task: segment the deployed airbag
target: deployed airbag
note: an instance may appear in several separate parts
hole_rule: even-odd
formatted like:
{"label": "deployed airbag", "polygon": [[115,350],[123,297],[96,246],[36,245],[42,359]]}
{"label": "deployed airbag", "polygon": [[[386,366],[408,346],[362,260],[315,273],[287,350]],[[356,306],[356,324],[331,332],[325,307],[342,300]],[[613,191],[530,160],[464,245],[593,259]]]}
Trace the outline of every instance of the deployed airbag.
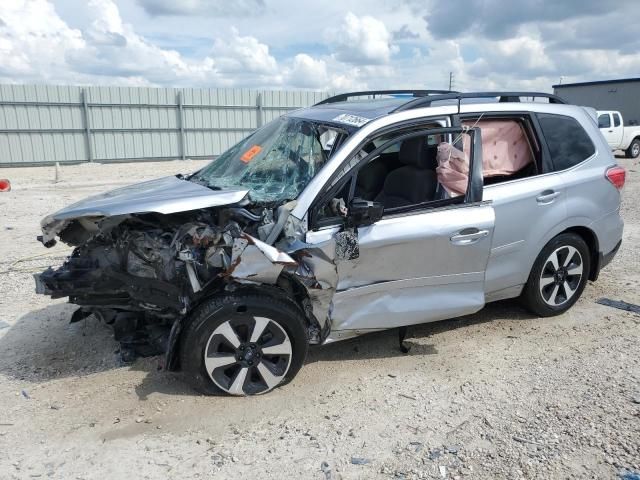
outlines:
{"label": "deployed airbag", "polygon": [[[525,133],[520,123],[514,120],[488,120],[476,122],[464,122],[463,127],[477,127],[481,129],[482,141],[483,174],[484,178],[509,175],[516,173],[534,161],[533,155]],[[459,195],[465,193],[467,188],[469,171],[470,137],[464,134],[463,152],[447,143],[441,143],[438,147],[438,152],[437,156],[438,166],[436,170],[439,182],[447,191],[451,195]]]}

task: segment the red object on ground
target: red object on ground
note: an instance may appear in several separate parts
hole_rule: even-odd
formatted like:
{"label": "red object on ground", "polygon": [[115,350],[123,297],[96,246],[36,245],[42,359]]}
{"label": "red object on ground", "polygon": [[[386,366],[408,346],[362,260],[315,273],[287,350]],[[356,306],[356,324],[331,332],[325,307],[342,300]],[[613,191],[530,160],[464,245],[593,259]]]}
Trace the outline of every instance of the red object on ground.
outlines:
{"label": "red object on ground", "polygon": [[9,180],[7,179],[0,179],[0,192],[7,192],[11,190],[11,184]]}

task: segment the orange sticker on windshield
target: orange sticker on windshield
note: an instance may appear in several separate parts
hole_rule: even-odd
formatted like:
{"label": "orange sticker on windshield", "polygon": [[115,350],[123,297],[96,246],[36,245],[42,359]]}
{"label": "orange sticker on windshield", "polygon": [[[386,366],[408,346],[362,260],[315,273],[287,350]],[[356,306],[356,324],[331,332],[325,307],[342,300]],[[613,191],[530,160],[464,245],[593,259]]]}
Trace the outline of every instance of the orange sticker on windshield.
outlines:
{"label": "orange sticker on windshield", "polygon": [[255,156],[261,152],[262,148],[258,145],[254,145],[243,154],[240,158],[241,161],[245,163],[249,163]]}

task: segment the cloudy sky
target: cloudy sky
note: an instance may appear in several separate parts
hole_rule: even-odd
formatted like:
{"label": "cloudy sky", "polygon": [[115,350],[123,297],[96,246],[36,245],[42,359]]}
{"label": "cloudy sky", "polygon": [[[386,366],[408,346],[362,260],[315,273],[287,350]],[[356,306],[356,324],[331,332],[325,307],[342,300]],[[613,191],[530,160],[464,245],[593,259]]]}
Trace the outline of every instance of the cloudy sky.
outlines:
{"label": "cloudy sky", "polygon": [[456,89],[549,89],[562,78],[566,82],[640,76],[640,34],[636,26],[640,13],[640,0],[346,0],[321,2],[301,0],[0,0],[0,83],[32,83],[214,87],[292,88],[331,90],[402,87],[447,88],[449,72],[453,72]]}

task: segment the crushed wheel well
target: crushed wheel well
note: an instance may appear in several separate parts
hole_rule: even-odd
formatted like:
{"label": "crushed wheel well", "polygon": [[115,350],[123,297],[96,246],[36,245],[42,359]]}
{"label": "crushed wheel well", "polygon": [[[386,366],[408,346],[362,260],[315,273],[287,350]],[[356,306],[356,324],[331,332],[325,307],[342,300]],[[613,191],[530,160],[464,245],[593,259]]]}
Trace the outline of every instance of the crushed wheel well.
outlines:
{"label": "crushed wheel well", "polygon": [[[305,319],[305,328],[309,331],[315,327],[320,330],[316,319],[309,315],[309,309],[305,307],[305,298],[308,302],[308,297],[303,286],[291,276],[282,276],[277,285],[266,285],[262,284],[250,285],[238,285],[234,291],[235,293],[239,293],[270,296],[289,303],[298,308]],[[180,354],[180,339],[185,329],[191,321],[194,313],[205,301],[217,296],[224,295],[224,291],[216,290],[212,289],[208,294],[203,295],[200,300],[186,316],[175,321],[170,337],[165,354],[165,369],[171,371],[176,371],[182,369],[179,362]]]}

